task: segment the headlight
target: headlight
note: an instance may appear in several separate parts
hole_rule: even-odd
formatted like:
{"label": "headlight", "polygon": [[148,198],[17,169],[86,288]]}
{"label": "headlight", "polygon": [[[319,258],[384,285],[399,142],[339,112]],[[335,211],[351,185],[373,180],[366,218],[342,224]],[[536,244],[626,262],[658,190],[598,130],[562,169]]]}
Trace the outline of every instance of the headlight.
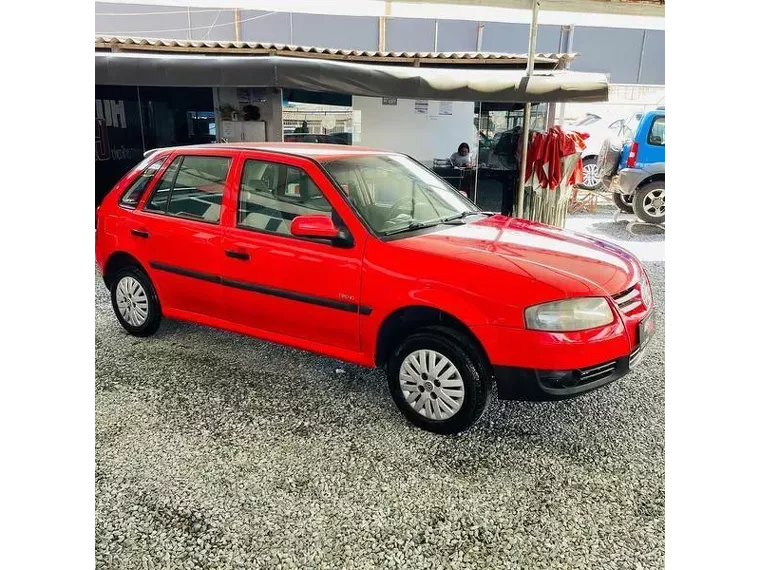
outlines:
{"label": "headlight", "polygon": [[609,324],[614,320],[613,313],[606,299],[601,297],[588,297],[552,302],[530,307],[525,310],[525,320],[527,329],[557,332],[585,330]]}

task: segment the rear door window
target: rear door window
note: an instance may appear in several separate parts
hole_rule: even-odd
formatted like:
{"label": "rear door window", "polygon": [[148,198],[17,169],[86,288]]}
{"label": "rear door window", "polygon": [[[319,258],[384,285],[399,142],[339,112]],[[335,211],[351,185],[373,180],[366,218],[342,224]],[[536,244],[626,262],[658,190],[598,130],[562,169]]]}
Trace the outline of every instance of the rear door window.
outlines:
{"label": "rear door window", "polygon": [[231,157],[186,155],[177,157],[166,170],[145,208],[147,210],[185,218],[214,223],[219,223],[222,201],[227,177],[231,163]]}

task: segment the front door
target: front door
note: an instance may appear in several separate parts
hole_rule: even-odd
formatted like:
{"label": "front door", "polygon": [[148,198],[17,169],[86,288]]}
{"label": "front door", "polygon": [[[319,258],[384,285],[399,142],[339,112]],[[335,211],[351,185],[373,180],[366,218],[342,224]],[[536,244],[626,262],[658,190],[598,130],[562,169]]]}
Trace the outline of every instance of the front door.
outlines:
{"label": "front door", "polygon": [[322,345],[359,352],[359,318],[363,308],[359,306],[362,236],[349,248],[336,246],[328,241],[295,237],[290,232],[291,221],[298,215],[317,214],[329,216],[338,224],[343,224],[328,196],[335,200],[334,190],[323,191],[315,181],[315,177],[327,186],[327,179],[313,163],[297,157],[265,155],[264,159],[244,159],[237,196],[237,210],[234,220],[230,219],[223,247],[225,253],[223,277],[228,293],[228,320],[253,328]]}
{"label": "front door", "polygon": [[163,309],[222,318],[224,289],[221,284],[223,253],[222,246],[224,231],[220,223],[223,198],[233,156],[189,154],[183,153],[174,156],[142,208],[137,210],[133,219],[132,234],[144,244],[149,271],[156,286]]}

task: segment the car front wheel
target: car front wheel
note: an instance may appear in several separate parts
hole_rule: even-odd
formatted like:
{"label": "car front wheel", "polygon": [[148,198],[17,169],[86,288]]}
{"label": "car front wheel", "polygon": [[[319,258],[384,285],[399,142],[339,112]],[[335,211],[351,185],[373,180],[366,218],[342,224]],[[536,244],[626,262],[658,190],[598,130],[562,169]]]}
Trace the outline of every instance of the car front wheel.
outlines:
{"label": "car front wheel", "polygon": [[654,224],[665,223],[665,185],[664,181],[656,181],[637,189],[634,196],[633,205],[634,212],[640,220]]}
{"label": "car front wheel", "polygon": [[441,434],[451,434],[466,430],[481,417],[489,400],[491,383],[486,364],[466,337],[451,329],[430,327],[408,336],[396,349],[388,362],[388,377],[390,392],[396,404],[409,421],[426,430]]}
{"label": "car front wheel", "polygon": [[149,278],[139,267],[129,266],[120,269],[111,282],[111,295],[112,305],[117,318],[125,330],[130,334],[143,337],[153,335],[160,325],[161,317],[161,311],[156,292]]}

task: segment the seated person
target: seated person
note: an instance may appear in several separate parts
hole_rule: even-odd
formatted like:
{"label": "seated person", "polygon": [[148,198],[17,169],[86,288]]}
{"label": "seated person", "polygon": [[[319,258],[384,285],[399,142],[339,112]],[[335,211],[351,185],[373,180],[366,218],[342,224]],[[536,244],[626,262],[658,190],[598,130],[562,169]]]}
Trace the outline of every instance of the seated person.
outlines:
{"label": "seated person", "polygon": [[470,149],[468,143],[462,142],[459,146],[457,152],[451,155],[450,160],[453,166],[458,167],[472,167],[472,158],[470,153]]}

